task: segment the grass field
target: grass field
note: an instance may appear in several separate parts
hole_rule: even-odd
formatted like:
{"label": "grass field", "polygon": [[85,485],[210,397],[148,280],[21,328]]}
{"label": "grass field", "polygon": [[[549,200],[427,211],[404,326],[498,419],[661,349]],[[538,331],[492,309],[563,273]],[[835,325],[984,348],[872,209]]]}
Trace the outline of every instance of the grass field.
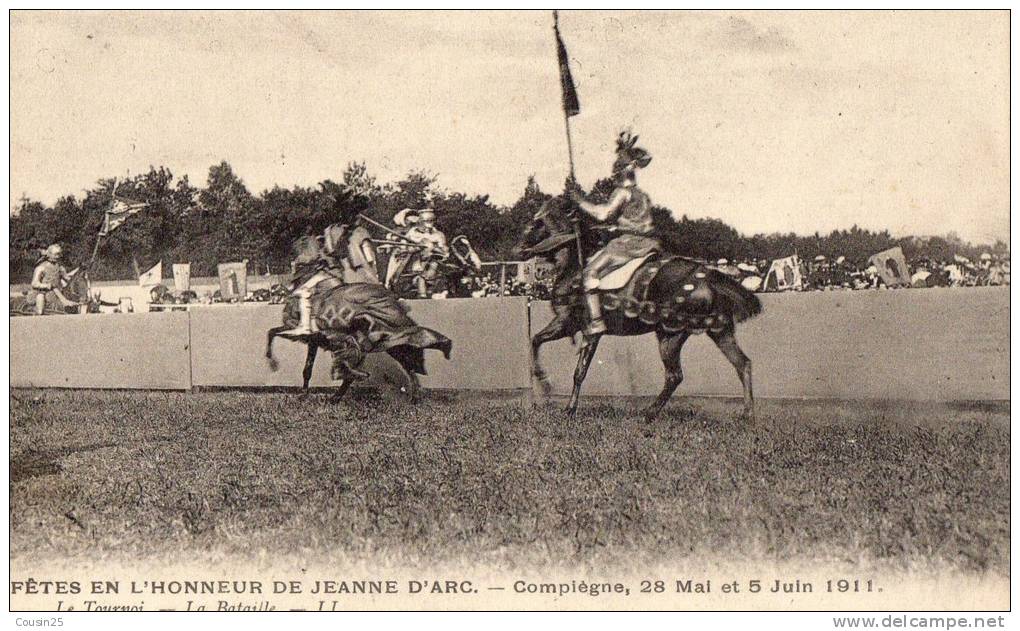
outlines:
{"label": "grass field", "polygon": [[168,559],[198,555],[206,559],[284,555],[333,559],[387,559],[401,563],[469,560],[494,566],[623,565],[667,558],[681,561],[723,557],[742,560],[823,562],[903,570],[925,568],[1009,576],[1009,404],[958,406],[865,403],[760,401],[757,425],[737,420],[737,401],[698,398],[673,403],[646,437],[636,401],[588,398],[576,418],[565,417],[556,406],[531,411],[520,397],[429,392],[418,406],[365,392],[338,403],[324,393],[230,392],[179,393],[15,390],[11,400],[11,558]]}

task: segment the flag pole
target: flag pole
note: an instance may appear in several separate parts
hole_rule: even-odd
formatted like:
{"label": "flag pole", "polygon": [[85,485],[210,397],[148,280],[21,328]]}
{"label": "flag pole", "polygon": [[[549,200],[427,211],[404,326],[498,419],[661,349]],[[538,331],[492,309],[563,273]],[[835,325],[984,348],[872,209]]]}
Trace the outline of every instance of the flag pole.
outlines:
{"label": "flag pole", "polygon": [[[571,179],[576,180],[572,138],[571,132],[570,119],[571,114],[564,107],[564,117],[570,172]],[[553,10],[554,24],[554,30],[558,45],[562,41],[558,26],[558,11]]]}
{"label": "flag pole", "polygon": [[[89,268],[93,264],[97,256],[99,247],[104,234],[104,229],[106,228],[107,216],[107,211],[104,211],[103,225],[101,228],[96,240],[89,263]],[[111,190],[111,206],[116,199],[117,177],[114,177]]]}
{"label": "flag pole", "polygon": [[93,264],[97,256],[99,247],[103,235],[97,235],[97,239],[89,262],[89,268]]}
{"label": "flag pole", "polygon": [[[558,25],[558,11],[553,10],[554,22],[554,31],[557,47],[557,56],[562,88],[564,92],[563,110],[571,181],[576,184],[575,166],[570,121],[571,114],[578,114],[578,105],[576,97],[576,90],[573,85],[572,79],[569,75],[569,63]],[[580,232],[579,221],[575,218],[572,222],[579,266],[582,270],[585,266],[585,259]],[[570,90],[573,95],[573,112],[567,103],[567,96],[568,82]]]}

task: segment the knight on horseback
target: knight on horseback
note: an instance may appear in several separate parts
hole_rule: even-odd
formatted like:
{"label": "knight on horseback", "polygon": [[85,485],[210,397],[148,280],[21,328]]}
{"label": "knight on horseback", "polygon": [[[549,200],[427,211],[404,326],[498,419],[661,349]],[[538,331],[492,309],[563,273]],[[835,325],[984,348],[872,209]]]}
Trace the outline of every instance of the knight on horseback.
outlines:
{"label": "knight on horseback", "polygon": [[407,247],[399,247],[394,251],[387,269],[386,286],[390,288],[404,270],[408,269],[415,274],[414,280],[419,298],[428,298],[428,286],[439,277],[440,264],[449,258],[450,250],[445,234],[435,226],[436,213],[431,206],[431,200],[427,200],[425,208],[420,210],[406,209],[395,215],[394,222],[398,225],[407,225],[408,229],[402,235],[411,245]]}
{"label": "knight on horseback", "polygon": [[437,278],[440,262],[448,258],[449,250],[445,234],[435,227],[435,212],[429,208],[419,213],[419,223],[410,229],[405,236],[412,241],[424,247],[419,253],[420,271],[416,279],[419,297],[423,298],[428,297],[427,284]]}
{"label": "knight on horseback", "polygon": [[292,263],[294,274],[291,292],[299,298],[300,320],[298,326],[282,333],[286,335],[307,335],[317,332],[317,327],[312,312],[312,299],[316,287],[325,280],[332,278],[340,278],[344,284],[365,283],[379,283],[376,267],[376,254],[369,232],[358,220],[356,209],[342,209],[340,220],[326,228],[321,238],[307,239],[299,244],[297,255]]}
{"label": "knight on horseback", "polygon": [[62,247],[58,244],[52,244],[46,248],[34,270],[31,283],[31,287],[34,292],[35,311],[37,315],[43,315],[45,311],[47,292],[53,292],[61,302],[67,306],[73,303],[61,294],[61,286],[71,280],[70,276],[61,263],[62,255]]}
{"label": "knight on horseback", "polygon": [[583,272],[583,284],[589,316],[587,332],[590,336],[603,333],[607,330],[602,315],[600,296],[598,292],[600,279],[606,274],[635,259],[641,258],[661,250],[661,244],[655,236],[651,212],[651,203],[648,195],[637,186],[636,172],[650,163],[651,157],[645,149],[635,146],[639,137],[626,131],[617,138],[616,158],[613,164],[613,177],[617,186],[606,204],[594,204],[585,199],[576,183],[572,182],[569,195],[583,211],[598,221],[604,223],[616,223],[611,231],[615,236],[588,260]]}
{"label": "knight on horseback", "polygon": [[273,371],[278,367],[272,353],[273,340],[279,336],[306,344],[308,350],[302,375],[304,389],[309,387],[316,355],[319,348],[327,349],[333,356],[332,376],[340,385],[340,394],[354,381],[369,377],[368,373],[358,368],[368,353],[385,352],[395,359],[407,374],[411,394],[418,390],[417,374],[425,374],[424,349],[439,349],[448,359],[452,344],[448,338],[433,330],[417,325],[394,293],[380,283],[375,267],[376,257],[373,241],[361,221],[366,221],[355,206],[341,202],[344,198],[338,194],[334,211],[340,220],[326,229],[321,237],[305,236],[295,244],[296,258],[292,263],[294,274],[290,295],[284,301],[283,325],[267,331],[266,357]]}

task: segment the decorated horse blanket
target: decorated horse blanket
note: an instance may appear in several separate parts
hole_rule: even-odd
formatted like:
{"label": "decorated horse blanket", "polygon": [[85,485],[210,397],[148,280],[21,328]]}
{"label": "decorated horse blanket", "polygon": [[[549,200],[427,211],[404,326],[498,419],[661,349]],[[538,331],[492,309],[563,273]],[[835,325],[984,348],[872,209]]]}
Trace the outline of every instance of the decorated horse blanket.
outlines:
{"label": "decorated horse blanket", "polygon": [[[334,337],[347,343],[353,339],[363,353],[389,350],[404,347],[404,354],[412,358],[415,370],[419,374],[426,374],[423,350],[428,349],[440,350],[448,360],[453,343],[439,332],[419,325],[412,320],[407,309],[393,293],[380,284],[372,283],[336,284],[323,283],[317,286],[312,296],[312,314],[319,332],[329,338]],[[286,301],[284,323],[294,327],[300,320],[300,308],[296,297],[292,296]]]}

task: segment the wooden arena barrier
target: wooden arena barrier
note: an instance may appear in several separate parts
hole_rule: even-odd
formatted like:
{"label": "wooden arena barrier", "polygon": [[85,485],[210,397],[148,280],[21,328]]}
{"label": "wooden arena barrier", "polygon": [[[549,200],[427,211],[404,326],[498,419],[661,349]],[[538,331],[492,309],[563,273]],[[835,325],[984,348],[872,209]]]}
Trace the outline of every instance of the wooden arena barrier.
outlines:
{"label": "wooden arena barrier", "polygon": [[11,387],[122,388],[145,389],[191,389],[188,313],[139,314],[21,317],[9,318]]}
{"label": "wooden arena barrier", "polygon": [[[981,287],[761,294],[765,313],[737,327],[737,340],[753,362],[755,394],[759,397],[934,400],[1009,400],[1009,287]],[[634,338],[604,337],[592,363],[582,392],[592,394],[655,395],[662,386],[663,371],[654,334]],[[676,394],[740,395],[740,384],[734,370],[706,335],[690,338],[681,356],[685,379]],[[566,339],[543,346],[541,360],[558,394],[570,392],[577,349]],[[537,332],[552,319],[549,302],[532,303],[532,333]]]}

